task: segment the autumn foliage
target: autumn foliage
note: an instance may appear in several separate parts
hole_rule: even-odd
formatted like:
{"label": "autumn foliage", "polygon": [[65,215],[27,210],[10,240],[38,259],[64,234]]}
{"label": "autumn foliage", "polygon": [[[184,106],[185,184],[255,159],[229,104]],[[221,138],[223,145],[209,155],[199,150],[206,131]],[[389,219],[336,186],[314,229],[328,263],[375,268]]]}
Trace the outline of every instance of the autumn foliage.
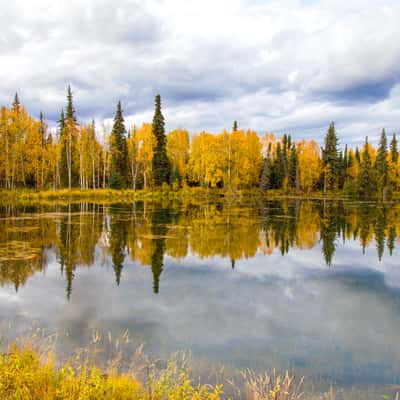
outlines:
{"label": "autumn foliage", "polygon": [[258,188],[263,192],[274,189],[287,193],[308,193],[319,191],[326,193],[342,193],[363,198],[377,197],[386,198],[399,190],[400,184],[400,168],[396,135],[389,144],[384,130],[377,148],[367,141],[360,149],[341,148],[334,124],[329,125],[322,148],[315,140],[304,140],[294,141],[291,136],[286,134],[279,138],[271,132],[260,136],[256,131],[239,129],[236,120],[232,131],[225,130],[216,134],[204,131],[190,134],[186,129],[174,129],[164,137],[164,118],[161,113],[160,97],[156,103],[155,122],[139,126],[125,127],[121,104],[119,102],[112,130],[99,132],[94,121],[87,124],[78,122],[75,115],[72,90],[68,87],[66,112],[62,111],[57,129],[49,129],[42,112],[38,120],[27,113],[16,94],[11,107],[1,107],[0,112],[0,186],[6,189],[33,188],[37,190],[71,188],[89,189],[112,188],[151,189],[158,186],[171,184],[176,188],[188,186],[234,190]]}

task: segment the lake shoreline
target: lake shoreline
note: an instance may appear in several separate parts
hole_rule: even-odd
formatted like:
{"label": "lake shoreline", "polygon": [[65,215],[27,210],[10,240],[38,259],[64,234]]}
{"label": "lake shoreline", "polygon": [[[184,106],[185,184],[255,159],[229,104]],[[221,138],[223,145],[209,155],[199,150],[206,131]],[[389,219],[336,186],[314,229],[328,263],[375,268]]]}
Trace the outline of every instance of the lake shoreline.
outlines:
{"label": "lake shoreline", "polygon": [[[377,199],[362,200],[358,197],[345,195],[343,192],[328,193],[316,192],[305,193],[293,192],[287,192],[280,190],[271,189],[265,192],[255,189],[230,190],[213,188],[187,187],[176,190],[167,187],[153,190],[113,189],[89,189],[85,190],[75,189],[65,189],[37,191],[28,189],[0,190],[0,202],[4,203],[23,202],[59,201],[116,202],[149,201],[183,201],[187,200],[204,201],[225,201],[258,200],[266,199],[267,200],[293,199],[306,200],[316,200],[369,201],[377,201]],[[390,199],[384,201],[398,201],[400,196],[394,196]]]}

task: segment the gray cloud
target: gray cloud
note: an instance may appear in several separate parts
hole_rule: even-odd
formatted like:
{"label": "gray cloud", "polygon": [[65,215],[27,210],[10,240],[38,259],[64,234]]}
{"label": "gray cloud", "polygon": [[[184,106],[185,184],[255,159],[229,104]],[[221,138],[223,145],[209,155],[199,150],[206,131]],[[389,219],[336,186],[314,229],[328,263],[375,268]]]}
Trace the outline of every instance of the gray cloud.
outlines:
{"label": "gray cloud", "polygon": [[99,123],[112,117],[117,100],[121,98],[128,121],[138,124],[151,118],[154,94],[160,93],[163,97],[168,129],[186,127],[193,131],[207,130],[218,131],[231,126],[233,119],[237,119],[241,127],[260,131],[292,132],[294,136],[321,139],[329,122],[335,119],[343,143],[360,143],[364,135],[374,138],[384,125],[390,133],[399,129],[399,83],[400,42],[396,40],[400,10],[399,3],[391,0],[377,0],[370,2],[333,0],[311,1],[289,0],[284,5],[278,1],[223,0],[216,4],[210,0],[203,1],[153,0],[146,1],[122,0],[117,7],[109,0],[56,2],[47,0],[32,2],[19,0],[2,4],[0,12],[0,44],[2,85],[0,91],[0,102],[9,105],[16,90],[33,115],[44,109],[50,122],[54,123],[64,102],[66,85],[73,85],[79,118],[85,121],[95,117]]}

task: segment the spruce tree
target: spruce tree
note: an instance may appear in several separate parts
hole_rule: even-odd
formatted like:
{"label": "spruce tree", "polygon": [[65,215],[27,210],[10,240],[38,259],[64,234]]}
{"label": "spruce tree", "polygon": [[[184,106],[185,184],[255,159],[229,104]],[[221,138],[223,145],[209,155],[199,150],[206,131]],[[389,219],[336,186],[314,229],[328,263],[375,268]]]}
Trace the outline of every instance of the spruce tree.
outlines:
{"label": "spruce tree", "polygon": [[290,188],[294,189],[298,189],[298,159],[296,147],[294,144],[291,147],[290,153],[289,166],[288,183]]}
{"label": "spruce tree", "polygon": [[271,173],[272,173],[271,169],[271,165],[269,156],[268,156],[264,159],[263,166],[260,181],[260,190],[264,192],[270,188],[271,180]]}
{"label": "spruce tree", "polygon": [[73,119],[71,120],[75,123],[77,122],[75,109],[73,105],[73,96],[72,91],[70,85],[68,85],[67,92],[67,100],[66,115],[66,119]]}
{"label": "spruce tree", "polygon": [[396,135],[394,132],[393,135],[390,145],[390,150],[391,160],[395,163],[397,163],[398,157],[399,156],[397,140]]}
{"label": "spruce tree", "polygon": [[14,99],[12,105],[12,110],[17,112],[18,114],[20,110],[20,103],[18,95],[18,93],[15,93]]}
{"label": "spruce tree", "polygon": [[60,133],[62,148],[61,170],[60,172],[62,185],[69,188],[79,185],[79,169],[76,155],[77,129],[77,123],[75,111],[73,104],[73,94],[70,86],[67,87],[67,104],[65,117],[63,110],[60,120],[60,127],[62,126]]}
{"label": "spruce tree", "polygon": [[115,114],[113,127],[111,134],[111,144],[110,148],[111,152],[111,172],[109,184],[111,188],[120,189],[126,186],[127,172],[127,153],[126,130],[124,123],[123,113],[120,100],[117,105],[117,109]]}
{"label": "spruce tree", "polygon": [[324,181],[324,190],[333,190],[337,189],[340,172],[339,156],[338,147],[338,140],[333,121],[329,126],[327,134],[325,138],[325,146],[323,150]]}
{"label": "spruce tree", "polygon": [[292,145],[292,139],[290,134],[288,135],[287,136],[287,148],[288,150],[291,149]]}
{"label": "spruce tree", "polygon": [[343,188],[345,183],[347,179],[348,159],[348,150],[347,145],[346,143],[344,153],[341,153],[341,171],[340,182],[339,184],[340,188]]}
{"label": "spruce tree", "polygon": [[238,129],[238,125],[236,120],[234,120],[233,127],[233,132],[236,132]]}
{"label": "spruce tree", "polygon": [[368,136],[365,141],[365,144],[362,156],[360,168],[361,168],[359,178],[359,193],[361,198],[366,199],[370,198],[372,196],[373,188],[373,176],[372,163],[370,154],[368,150]]}
{"label": "spruce tree", "polygon": [[63,108],[62,107],[60,115],[60,119],[56,122],[58,122],[59,133],[60,132],[65,128],[65,117]]}
{"label": "spruce tree", "polygon": [[160,186],[164,183],[168,183],[170,174],[170,166],[169,161],[167,156],[166,145],[165,124],[163,115],[161,111],[161,98],[159,94],[155,98],[155,110],[152,127],[153,131],[156,141],[154,148],[153,159],[153,177],[155,186]]}
{"label": "spruce tree", "polygon": [[380,194],[382,194],[387,184],[388,174],[388,166],[387,155],[388,157],[387,140],[385,131],[383,128],[381,135],[375,163],[375,168],[377,175],[378,190]]}
{"label": "spruce tree", "polygon": [[68,187],[68,164],[67,160],[66,139],[66,121],[63,107],[60,114],[60,118],[58,121],[58,130],[59,140],[61,144],[61,150],[60,171],[59,170],[60,177],[60,181],[61,187]]}
{"label": "spruce tree", "polygon": [[358,147],[359,146],[356,146],[355,153],[355,157],[358,163],[362,162],[361,161],[360,153]]}
{"label": "spruce tree", "polygon": [[283,152],[281,147],[281,143],[279,142],[277,143],[276,154],[276,158],[274,164],[273,170],[274,180],[274,187],[278,189],[282,188],[285,176],[285,160]]}

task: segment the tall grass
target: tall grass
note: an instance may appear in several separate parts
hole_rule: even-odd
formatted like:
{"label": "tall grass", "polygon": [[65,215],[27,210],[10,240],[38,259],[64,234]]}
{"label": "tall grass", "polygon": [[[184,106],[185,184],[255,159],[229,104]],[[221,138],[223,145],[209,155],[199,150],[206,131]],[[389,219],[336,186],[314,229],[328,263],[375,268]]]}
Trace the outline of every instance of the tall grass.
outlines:
{"label": "tall grass", "polygon": [[88,360],[82,360],[78,366],[74,366],[74,362],[68,362],[57,367],[52,352],[41,355],[29,347],[20,348],[14,345],[0,356],[0,399],[5,400],[17,399],[26,400],[48,400],[52,399],[63,400],[96,400],[100,399],[119,400],[159,400],[163,399],[180,400],[192,399],[199,400],[221,400],[222,386],[213,386],[194,384],[190,378],[187,370],[178,365],[175,360],[171,360],[165,369],[159,372],[149,366],[148,380],[142,383],[132,371],[124,372],[119,371],[115,364],[106,370],[102,370]]}
{"label": "tall grass", "polygon": [[[134,400],[218,400],[226,398],[256,400],[301,400],[300,388],[303,380],[296,383],[294,378],[287,373],[281,376],[275,372],[270,377],[268,374],[260,375],[247,371],[240,374],[241,381],[228,381],[211,385],[200,382],[199,378],[195,379],[191,376],[189,358],[186,353],[177,353],[166,363],[160,360],[150,360],[143,352],[143,346],[138,346],[136,350],[127,357],[125,347],[131,341],[127,331],[121,337],[113,338],[110,333],[104,336],[97,332],[93,333],[90,343],[87,347],[77,350],[73,356],[63,361],[57,360],[55,354],[56,335],[49,337],[39,330],[34,330],[28,339],[21,339],[7,346],[0,355],[0,400],[51,400],[95,400],[99,399]],[[230,396],[224,394],[225,386],[235,387]]]}

